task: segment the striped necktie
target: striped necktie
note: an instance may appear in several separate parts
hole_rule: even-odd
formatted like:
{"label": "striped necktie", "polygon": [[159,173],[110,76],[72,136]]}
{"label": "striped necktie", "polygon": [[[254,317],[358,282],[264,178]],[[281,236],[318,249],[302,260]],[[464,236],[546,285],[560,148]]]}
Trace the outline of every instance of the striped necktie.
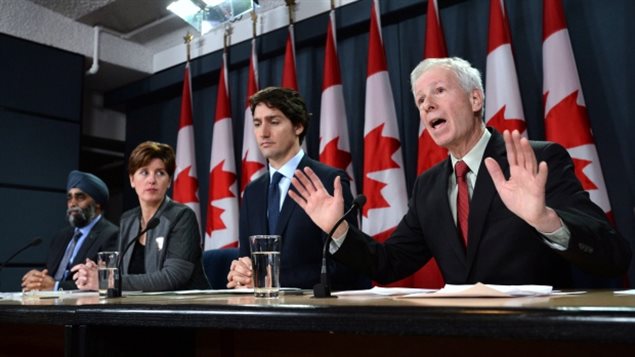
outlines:
{"label": "striped necktie", "polygon": [[469,206],[470,205],[469,198],[469,194],[466,176],[470,169],[464,161],[458,161],[455,165],[455,174],[458,187],[457,204],[457,226],[461,237],[465,246],[467,247],[468,237],[468,228]]}
{"label": "striped necktie", "polygon": [[67,247],[63,257],[59,265],[54,278],[56,281],[60,281],[64,280],[68,274],[69,269],[69,265],[72,263],[71,258],[75,249],[76,245],[82,234],[81,230],[77,230],[74,234],[72,238]]}

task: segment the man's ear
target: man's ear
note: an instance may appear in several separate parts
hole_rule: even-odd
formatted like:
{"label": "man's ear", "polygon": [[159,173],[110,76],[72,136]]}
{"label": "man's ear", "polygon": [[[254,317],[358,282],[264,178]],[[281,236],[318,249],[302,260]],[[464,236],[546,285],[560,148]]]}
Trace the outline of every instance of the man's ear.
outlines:
{"label": "man's ear", "polygon": [[483,96],[481,91],[476,89],[472,90],[472,91],[470,95],[470,101],[472,108],[473,112],[477,112],[481,110],[483,107]]}
{"label": "man's ear", "polygon": [[298,136],[300,136],[304,130],[305,130],[303,125],[298,123],[294,127],[295,134]]}

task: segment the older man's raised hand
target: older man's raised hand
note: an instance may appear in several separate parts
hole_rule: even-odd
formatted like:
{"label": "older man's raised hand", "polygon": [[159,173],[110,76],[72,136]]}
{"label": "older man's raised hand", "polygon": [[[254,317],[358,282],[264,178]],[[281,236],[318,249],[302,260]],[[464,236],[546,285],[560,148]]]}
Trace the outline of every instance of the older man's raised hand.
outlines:
{"label": "older man's raised hand", "polygon": [[517,129],[511,133],[505,129],[503,133],[510,170],[510,179],[505,179],[499,164],[492,158],[485,158],[485,165],[503,202],[508,209],[539,231],[549,233],[555,231],[562,226],[560,220],[554,210],[546,206],[545,197],[545,190],[548,174],[548,168],[546,162],[537,163],[536,156],[527,139],[521,136]]}
{"label": "older man's raised hand", "polygon": [[[305,167],[304,171],[296,170],[292,183],[297,191],[289,190],[289,195],[307,214],[316,225],[325,232],[329,232],[344,212],[344,203],[342,191],[341,178],[337,176],[334,182],[334,194],[330,195],[317,175],[309,167]],[[347,224],[342,224],[335,233],[333,237],[340,237],[348,228]]]}

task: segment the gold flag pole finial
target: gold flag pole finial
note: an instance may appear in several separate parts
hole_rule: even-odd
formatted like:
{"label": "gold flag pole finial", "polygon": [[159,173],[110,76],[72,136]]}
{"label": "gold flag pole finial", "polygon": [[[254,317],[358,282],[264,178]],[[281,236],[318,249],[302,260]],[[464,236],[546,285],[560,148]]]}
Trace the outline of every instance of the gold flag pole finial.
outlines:
{"label": "gold flag pole finial", "polygon": [[293,15],[296,2],[295,0],[285,0],[288,7],[289,15],[289,23],[292,24],[294,23]]}
{"label": "gold flag pole finial", "polygon": [[189,63],[190,59],[190,46],[191,42],[193,39],[193,35],[188,31],[184,37],[183,38],[186,45],[186,50],[187,60]]}
{"label": "gold flag pole finial", "polygon": [[251,15],[252,23],[252,29],[253,37],[255,38],[257,34],[257,24],[258,16],[255,10],[252,10],[250,14]]}
{"label": "gold flag pole finial", "polygon": [[223,51],[226,53],[229,46],[229,38],[231,30],[231,29],[228,23],[226,23],[224,27],[224,31],[223,46],[224,44]]}

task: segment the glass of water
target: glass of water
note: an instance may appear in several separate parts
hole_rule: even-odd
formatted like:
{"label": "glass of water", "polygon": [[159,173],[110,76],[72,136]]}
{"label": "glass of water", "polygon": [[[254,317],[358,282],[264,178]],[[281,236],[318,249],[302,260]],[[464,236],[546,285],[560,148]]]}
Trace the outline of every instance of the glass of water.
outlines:
{"label": "glass of water", "polygon": [[249,237],[251,252],[251,256],[253,268],[254,292],[254,297],[273,298],[279,297],[280,284],[279,280],[281,239],[281,235],[254,235]]}
{"label": "glass of water", "polygon": [[119,252],[115,251],[104,251],[102,252],[98,252],[98,268],[99,294],[100,298],[103,298],[117,295],[113,292],[117,291],[119,277],[118,270],[118,258]]}

